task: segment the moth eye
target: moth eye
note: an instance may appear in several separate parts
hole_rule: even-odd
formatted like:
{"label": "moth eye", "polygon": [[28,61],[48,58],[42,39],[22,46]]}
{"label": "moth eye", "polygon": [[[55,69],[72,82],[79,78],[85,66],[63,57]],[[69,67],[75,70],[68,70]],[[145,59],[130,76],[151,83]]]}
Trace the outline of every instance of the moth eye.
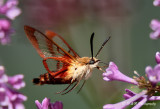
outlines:
{"label": "moth eye", "polygon": [[77,68],[74,69],[77,70]]}
{"label": "moth eye", "polygon": [[95,62],[95,60],[91,59],[89,62],[89,64],[94,64]]}

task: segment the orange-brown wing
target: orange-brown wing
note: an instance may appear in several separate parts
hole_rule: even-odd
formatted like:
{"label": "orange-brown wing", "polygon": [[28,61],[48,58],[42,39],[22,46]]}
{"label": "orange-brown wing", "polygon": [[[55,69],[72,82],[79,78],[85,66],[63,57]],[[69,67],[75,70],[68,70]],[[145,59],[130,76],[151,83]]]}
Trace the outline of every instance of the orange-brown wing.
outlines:
{"label": "orange-brown wing", "polygon": [[[76,57],[80,57],[77,54],[69,45],[63,38],[55,33],[49,31],[48,30],[47,35],[45,35],[39,31],[33,28],[28,26],[24,26],[24,29],[26,34],[28,38],[32,44],[36,49],[39,54],[42,58],[51,57],[67,56],[71,58],[72,59],[76,59]],[[55,38],[59,39],[63,43],[58,44],[54,41]],[[66,49],[66,50],[60,46],[60,44],[64,44]]]}
{"label": "orange-brown wing", "polygon": [[[74,57],[77,57],[75,58],[80,57],[78,55],[69,45],[61,36],[53,32],[48,30],[47,32],[46,30],[46,36],[50,39],[57,43],[58,43],[58,45],[70,54]],[[50,50],[51,53],[54,52],[54,51],[51,45],[49,44],[47,45]]]}
{"label": "orange-brown wing", "polygon": [[[47,65],[46,65],[49,69],[49,71],[57,71],[63,67],[65,67],[67,63],[66,63],[62,61],[51,58],[49,57],[53,57],[57,58],[60,57],[64,57],[69,60],[76,60],[77,57],[79,57],[74,51],[67,43],[64,39],[55,33],[49,31],[48,33],[47,31],[47,35],[45,35],[39,31],[33,28],[28,26],[24,26],[24,29],[26,34],[28,38],[32,44],[36,49],[40,56],[44,59],[46,59]],[[59,45],[54,41],[55,38],[59,39],[61,42],[61,44],[65,45],[65,49],[61,48],[63,47]],[[55,64],[57,65],[54,65]]]}

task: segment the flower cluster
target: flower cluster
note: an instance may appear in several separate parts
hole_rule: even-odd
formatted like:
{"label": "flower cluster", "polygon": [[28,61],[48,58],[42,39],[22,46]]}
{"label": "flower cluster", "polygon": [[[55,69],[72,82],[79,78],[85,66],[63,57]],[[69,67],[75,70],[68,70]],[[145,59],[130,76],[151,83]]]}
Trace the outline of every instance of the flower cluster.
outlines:
{"label": "flower cluster", "polygon": [[[160,38],[160,21],[156,19],[153,19],[150,24],[150,28],[154,31],[150,33],[150,38],[152,39],[156,39]],[[160,0],[154,0],[153,5],[156,6],[160,6]]]}
{"label": "flower cluster", "polygon": [[51,104],[50,99],[46,98],[42,101],[42,105],[38,100],[35,101],[37,108],[38,109],[63,109],[63,105],[62,102],[58,101],[54,102],[56,103],[52,103]]}
{"label": "flower cluster", "polygon": [[4,67],[2,66],[0,66],[0,109],[25,109],[24,104],[23,106],[22,102],[27,100],[27,97],[17,91],[18,90],[25,86],[25,84],[23,80],[23,75],[19,74],[20,75],[11,76],[7,76],[5,73]]}
{"label": "flower cluster", "polygon": [[[158,92],[160,92],[160,85],[158,84],[160,81],[160,64],[157,64],[153,69],[151,66],[147,66],[145,71],[148,78],[148,80],[144,79],[146,78],[142,76],[140,76],[136,71],[135,74],[138,75],[133,78],[131,78],[125,75],[119,71],[117,65],[115,63],[111,62],[110,63],[108,68],[107,68],[105,73],[103,73],[103,79],[106,81],[113,81],[113,80],[125,82],[130,83],[135,85],[140,89],[142,89],[142,92],[138,93],[135,93],[128,89],[126,89],[126,94],[124,94],[124,98],[127,99],[123,101],[115,104],[108,104],[103,107],[105,109],[118,109],[116,108],[122,109],[135,102],[139,102],[131,109],[138,109],[146,103],[147,101],[160,100],[160,96],[152,96],[154,95]],[[159,57],[156,56],[156,60],[159,60]],[[158,55],[158,52],[157,53]]]}
{"label": "flower cluster", "polygon": [[13,32],[14,34],[14,31],[11,27],[11,21],[15,19],[21,12],[21,10],[17,7],[18,3],[18,0],[10,0],[4,1],[6,0],[0,0],[0,15],[4,17],[2,18],[0,18],[0,43],[3,45],[8,44],[10,41],[10,36]]}

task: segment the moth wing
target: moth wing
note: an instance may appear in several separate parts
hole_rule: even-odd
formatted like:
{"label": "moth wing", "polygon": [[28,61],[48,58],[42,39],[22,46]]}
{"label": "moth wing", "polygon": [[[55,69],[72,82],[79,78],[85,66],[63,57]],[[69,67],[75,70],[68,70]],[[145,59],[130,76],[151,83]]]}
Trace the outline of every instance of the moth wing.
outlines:
{"label": "moth wing", "polygon": [[[24,26],[24,29],[27,36],[30,41],[40,56],[44,59],[46,59],[46,65],[49,69],[49,71],[57,71],[64,67],[68,64],[67,61],[56,60],[55,58],[50,58],[53,57],[63,57],[64,60],[65,58],[69,60],[76,60],[77,57],[80,57],[77,54],[69,45],[62,37],[53,32],[49,31],[46,32],[46,35],[40,32],[40,31],[33,28],[29,26]],[[56,42],[58,40],[62,43],[57,44]],[[64,48],[65,45],[65,49],[61,47],[63,46]],[[62,45],[60,45],[59,44],[62,44]]]}

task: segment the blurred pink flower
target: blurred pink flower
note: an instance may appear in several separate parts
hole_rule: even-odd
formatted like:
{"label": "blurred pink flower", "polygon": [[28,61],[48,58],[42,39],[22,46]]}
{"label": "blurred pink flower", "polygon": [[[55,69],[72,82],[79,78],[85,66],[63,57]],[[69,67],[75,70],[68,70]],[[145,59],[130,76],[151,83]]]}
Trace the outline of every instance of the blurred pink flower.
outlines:
{"label": "blurred pink flower", "polygon": [[2,45],[6,45],[6,44],[10,43],[10,37],[13,32],[14,34],[14,30],[12,29],[11,28],[11,22],[8,20],[4,19],[0,19],[0,42]]}
{"label": "blurred pink flower", "polygon": [[56,28],[60,26],[65,27],[70,23],[75,21],[79,19],[81,19],[83,12],[82,13],[83,8],[79,8],[81,7],[81,1],[77,0],[68,0],[70,1],[62,0],[47,0],[43,1],[35,0],[26,0],[28,1],[23,1],[25,2],[24,9],[24,17],[26,24],[30,24],[39,26],[43,26],[43,28],[50,27],[56,27]]}
{"label": "blurred pink flower", "polygon": [[25,86],[25,84],[23,80],[23,75],[19,74],[20,75],[11,76],[7,76],[4,71],[5,71],[3,66],[0,66],[0,108],[3,109],[25,109],[24,105],[21,103],[27,100],[27,97],[17,91],[18,90]]}
{"label": "blurred pink flower", "polygon": [[2,14],[9,18],[9,19],[14,20],[21,12],[21,10],[17,7],[18,3],[18,0],[7,0],[4,4],[4,0],[1,0],[0,5],[0,14]]}
{"label": "blurred pink flower", "polygon": [[160,65],[160,52],[156,52],[155,59],[158,65],[159,63]]}
{"label": "blurred pink flower", "polygon": [[153,32],[150,33],[150,38],[152,39],[156,39],[160,38],[160,21],[156,19],[153,19],[151,22],[150,26],[153,31]]}
{"label": "blurred pink flower", "polygon": [[160,6],[160,0],[154,0],[153,5],[156,6]]}
{"label": "blurred pink flower", "polygon": [[0,22],[0,42],[2,45],[6,45],[6,44],[10,43],[11,38],[10,38],[13,33],[14,33],[14,29],[11,28],[12,19],[13,21],[21,12],[21,10],[17,7],[18,3],[18,0],[6,0],[8,1],[1,0],[0,3],[0,15],[3,16],[4,16],[3,19],[1,17]]}
{"label": "blurred pink flower", "polygon": [[[26,23],[29,24],[30,24],[43,27],[43,28],[50,27],[54,27],[56,28],[60,26],[61,27],[65,27],[74,23],[78,21],[83,21],[83,19],[100,19],[100,21],[105,20],[106,20],[106,18],[111,16],[113,17],[117,17],[126,16],[130,14],[134,11],[132,8],[127,8],[131,5],[129,1],[113,0],[103,0],[98,1],[96,0],[87,0],[89,1],[83,0],[47,0],[43,1],[35,0],[26,0],[28,1],[24,1],[24,18]],[[132,6],[135,6],[133,3]]]}

